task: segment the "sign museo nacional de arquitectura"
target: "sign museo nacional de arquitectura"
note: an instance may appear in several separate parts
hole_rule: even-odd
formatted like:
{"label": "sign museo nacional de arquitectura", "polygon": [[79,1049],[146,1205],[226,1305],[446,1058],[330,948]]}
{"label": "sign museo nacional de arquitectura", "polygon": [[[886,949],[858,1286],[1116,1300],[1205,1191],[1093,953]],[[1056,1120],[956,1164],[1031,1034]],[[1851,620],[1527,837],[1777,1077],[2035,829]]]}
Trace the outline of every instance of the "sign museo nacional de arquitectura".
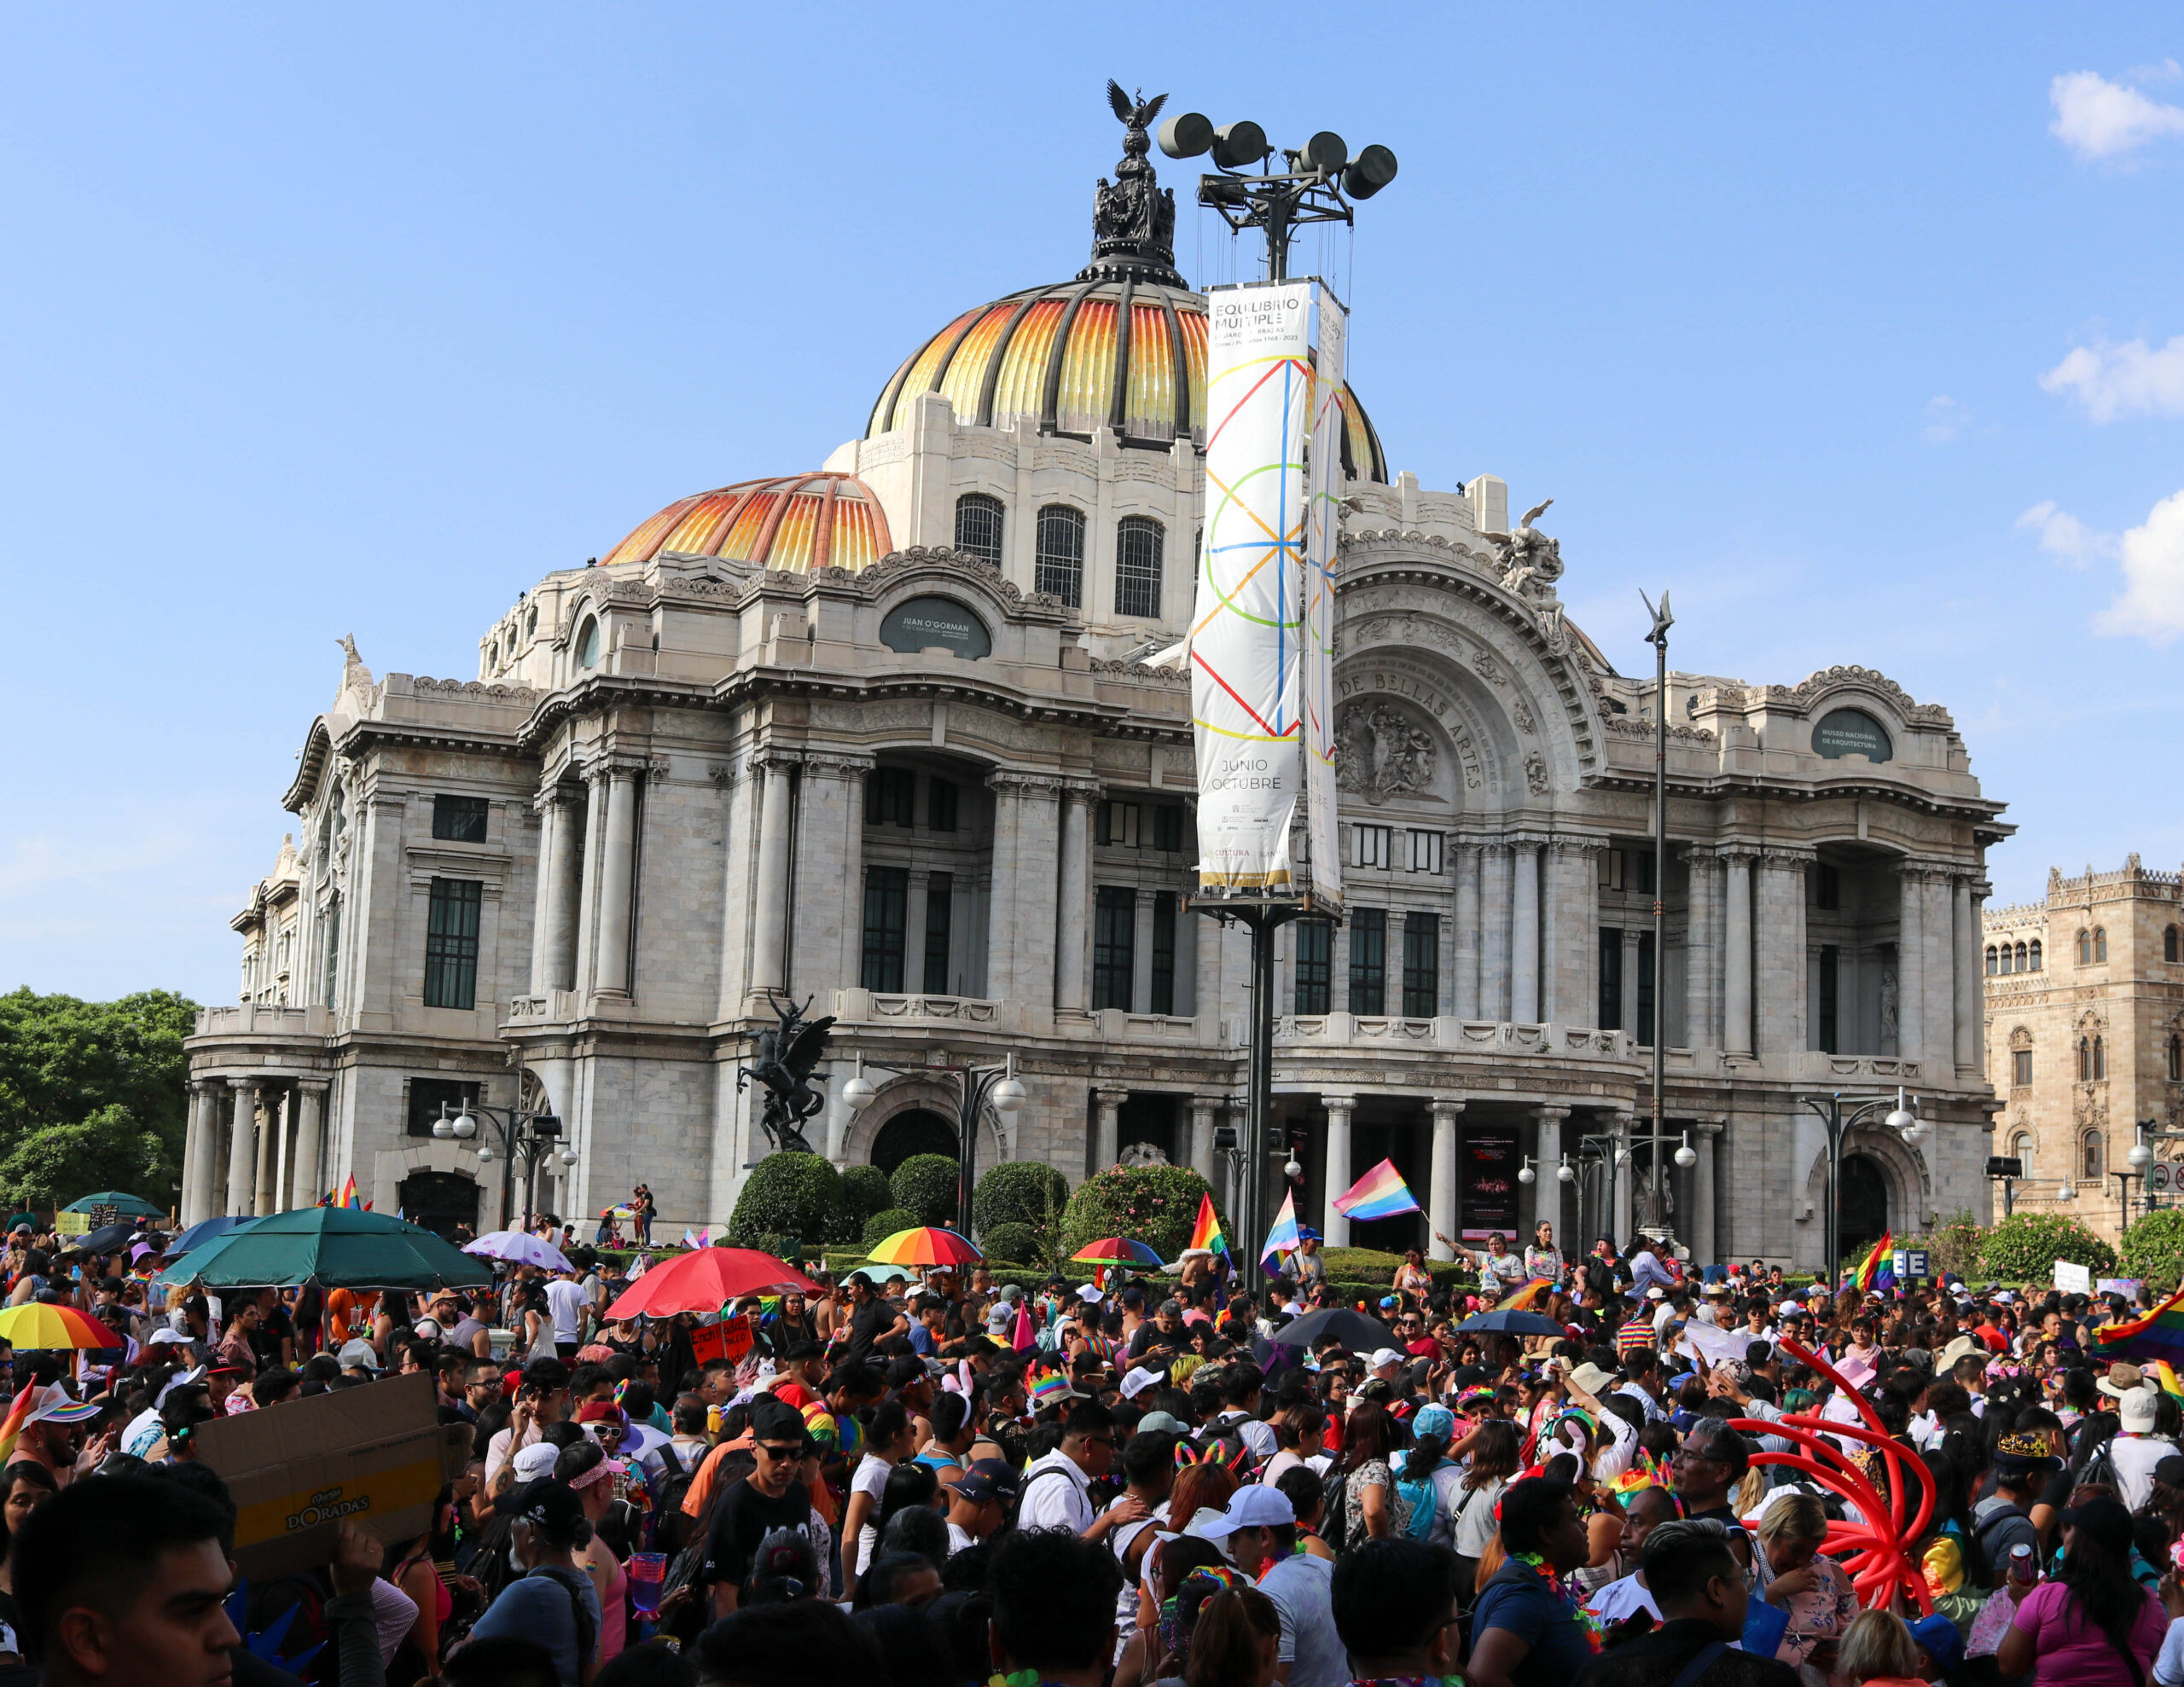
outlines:
{"label": "sign museo nacional de arquitectura", "polygon": [[[1190,623],[1206,447],[1208,305],[1175,268],[1172,206],[1132,123],[1123,166],[1096,195],[1095,259],[1079,275],[964,310],[882,380],[859,433],[814,472],[744,479],[669,503],[590,565],[547,571],[479,638],[474,679],[375,675],[351,643],[332,702],[306,726],[278,860],[231,923],[244,942],[239,1002],[206,1010],[193,1041],[185,1218],[304,1204],[354,1174],[361,1195],[442,1226],[497,1221],[501,1168],[430,1132],[444,1104],[550,1107],[566,1140],[540,1168],[542,1206],[581,1215],[649,1180],[666,1227],[723,1220],[767,1138],[736,1075],[780,990],[839,1020],[815,1141],[843,1164],[955,1150],[954,1066],[1015,1054],[1026,1104],[987,1122],[978,1159],[1037,1158],[1069,1174],[1157,1156],[1231,1180],[1214,1139],[1243,1095],[1246,939],[1184,906],[1198,883],[1190,680],[1177,652]],[[1356,393],[1342,389],[1331,714],[1345,920],[1280,930],[1274,1075],[1276,1121],[1305,1169],[1298,1206],[1339,1241],[1350,1228],[1327,1204],[1362,1169],[1391,1156],[1430,1212],[1356,1229],[1382,1244],[1558,1220],[1558,1239],[1658,1218],[1701,1254],[1819,1262],[1825,1137],[1799,1093],[1910,1088],[1932,1131],[1916,1146],[1876,1128],[1846,1141],[1844,1240],[1989,1201],[1979,962],[1984,850],[2007,833],[1947,711],[1856,665],[1774,686],[1672,672],[1668,682],[1670,859],[1657,864],[1651,839],[1654,681],[1623,676],[1563,610],[1560,549],[1487,473],[1441,493],[1393,472]],[[1645,1145],[1606,1204],[1602,1146],[1647,1114],[1653,1027],[1667,1038],[1667,1128],[1697,1158],[1670,1171],[1667,1212],[1631,1211]],[[860,1052],[878,1095],[853,1113],[839,1094]],[[1664,954],[1651,929],[1657,884],[1668,907]],[[1400,299],[1375,312],[1386,335],[1403,331]]]}

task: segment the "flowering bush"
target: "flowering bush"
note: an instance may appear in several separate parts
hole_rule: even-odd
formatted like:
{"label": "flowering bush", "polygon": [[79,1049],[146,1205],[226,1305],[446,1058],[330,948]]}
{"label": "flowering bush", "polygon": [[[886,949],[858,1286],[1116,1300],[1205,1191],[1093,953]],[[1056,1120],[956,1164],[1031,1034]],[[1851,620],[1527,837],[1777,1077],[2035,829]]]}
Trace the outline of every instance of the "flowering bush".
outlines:
{"label": "flowering bush", "polygon": [[[1072,1254],[1090,1242],[1117,1236],[1143,1243],[1170,1262],[1188,1246],[1202,1198],[1210,1187],[1199,1174],[1184,1167],[1154,1166],[1112,1168],[1087,1179],[1070,1197],[1061,1222],[1065,1250]],[[1217,1212],[1234,1255],[1242,1250],[1217,1201]]]}
{"label": "flowering bush", "polygon": [[2117,1259],[2110,1245],[2077,1221],[2051,1214],[2018,1211],[1988,1232],[1979,1259],[1984,1270],[1996,1278],[2042,1284],[2051,1281],[2053,1266],[2058,1260],[2088,1267],[2096,1277],[2113,1273]]}
{"label": "flowering bush", "polygon": [[2184,1279],[2184,1209],[2169,1208],[2146,1214],[2131,1224],[2123,1240],[2121,1275],[2143,1279],[2158,1290],[2169,1290]]}

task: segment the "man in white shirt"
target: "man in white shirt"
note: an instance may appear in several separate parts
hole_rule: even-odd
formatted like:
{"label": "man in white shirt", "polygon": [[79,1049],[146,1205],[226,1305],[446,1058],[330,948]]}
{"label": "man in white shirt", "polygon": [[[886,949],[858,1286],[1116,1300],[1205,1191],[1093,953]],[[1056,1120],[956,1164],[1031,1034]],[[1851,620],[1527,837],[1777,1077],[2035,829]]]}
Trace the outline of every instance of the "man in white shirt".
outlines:
{"label": "man in white shirt", "polygon": [[1343,1687],[1351,1680],[1348,1654],[1335,1627],[1332,1598],[1333,1562],[1296,1552],[1296,1513],[1287,1496],[1261,1483],[1238,1488],[1223,1516],[1201,1525],[1199,1532],[1211,1539],[1227,1539],[1233,1562],[1275,1604],[1281,1627],[1276,1657],[1287,1687]]}
{"label": "man in white shirt", "polygon": [[565,1361],[574,1357],[580,1346],[589,1312],[584,1290],[572,1271],[556,1273],[543,1290],[552,1316],[557,1355]]}
{"label": "man in white shirt", "polygon": [[2152,1435],[2156,1418],[2157,1389],[2135,1365],[2118,1362],[2098,1384],[2101,1391],[2117,1400],[2122,1429],[2109,1444],[2109,1453],[2124,1505],[2136,1513],[2151,1496],[2154,1466],[2179,1451],[2174,1441]]}
{"label": "man in white shirt", "polygon": [[1150,1514],[1142,1502],[1127,1495],[1105,1512],[1097,1512],[1086,1491],[1090,1480],[1106,1475],[1113,1461],[1115,1436],[1112,1417],[1100,1403],[1079,1399],[1069,1406],[1060,1446],[1028,1466],[1022,1475],[1017,1523],[1020,1530],[1064,1527],[1087,1540],[1101,1540],[1112,1528],[1139,1521]]}

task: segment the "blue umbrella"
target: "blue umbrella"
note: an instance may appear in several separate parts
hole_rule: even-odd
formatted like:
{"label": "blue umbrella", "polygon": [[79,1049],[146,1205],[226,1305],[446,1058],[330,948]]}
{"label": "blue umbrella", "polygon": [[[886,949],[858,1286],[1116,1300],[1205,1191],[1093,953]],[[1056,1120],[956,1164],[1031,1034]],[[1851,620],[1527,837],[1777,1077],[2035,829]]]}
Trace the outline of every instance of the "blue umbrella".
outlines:
{"label": "blue umbrella", "polygon": [[253,1222],[253,1218],[246,1216],[222,1215],[206,1219],[182,1231],[168,1244],[165,1253],[171,1259],[227,1233],[238,1226]]}
{"label": "blue umbrella", "polygon": [[1540,1314],[1526,1311],[1498,1309],[1472,1315],[1455,1326],[1458,1333],[1497,1333],[1515,1336],[1540,1335],[1566,1336],[1565,1327]]}

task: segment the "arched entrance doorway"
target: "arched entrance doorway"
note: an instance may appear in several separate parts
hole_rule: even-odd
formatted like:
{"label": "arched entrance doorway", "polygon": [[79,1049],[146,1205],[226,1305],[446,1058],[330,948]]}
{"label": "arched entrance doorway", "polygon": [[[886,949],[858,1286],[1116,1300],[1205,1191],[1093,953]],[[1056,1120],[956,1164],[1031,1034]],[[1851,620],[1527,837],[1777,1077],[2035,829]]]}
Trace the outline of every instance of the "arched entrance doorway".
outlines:
{"label": "arched entrance doorway", "polygon": [[872,1163],[891,1177],[905,1159],[919,1154],[936,1154],[955,1160],[960,1154],[955,1128],[943,1116],[926,1109],[910,1109],[886,1121],[874,1138],[871,1157]]}
{"label": "arched entrance doorway", "polygon": [[398,1196],[401,1213],[408,1220],[451,1240],[458,1226],[469,1227],[474,1234],[479,1214],[479,1186],[473,1180],[463,1174],[433,1171],[412,1172],[398,1186]]}
{"label": "arched entrance doorway", "polygon": [[1890,1231],[1886,1178],[1880,1163],[1867,1154],[1851,1154],[1842,1161],[1840,1173],[1840,1244],[1845,1258],[1856,1258]]}

